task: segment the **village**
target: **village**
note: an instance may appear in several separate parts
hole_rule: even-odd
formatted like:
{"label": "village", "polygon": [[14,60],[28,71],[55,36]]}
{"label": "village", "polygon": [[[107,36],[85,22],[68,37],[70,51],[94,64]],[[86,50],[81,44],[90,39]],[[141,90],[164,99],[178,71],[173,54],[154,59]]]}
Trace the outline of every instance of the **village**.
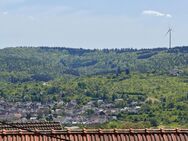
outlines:
{"label": "village", "polygon": [[102,100],[93,100],[82,106],[78,106],[77,101],[75,100],[71,100],[70,102],[64,103],[63,101],[55,102],[48,102],[44,104],[42,104],[39,102],[7,102],[1,98],[0,103],[0,120],[8,121],[21,122],[27,122],[48,121],[54,121],[59,122],[62,124],[67,124],[71,125],[84,124],[90,125],[91,124],[99,124],[104,123],[111,120],[117,120],[118,118],[118,114],[121,113],[130,113],[135,114],[139,112],[141,108],[141,105],[145,103],[140,101],[141,102],[134,101],[129,104],[126,106],[122,107],[121,103],[124,103],[123,99],[116,99],[114,103],[107,103]]}

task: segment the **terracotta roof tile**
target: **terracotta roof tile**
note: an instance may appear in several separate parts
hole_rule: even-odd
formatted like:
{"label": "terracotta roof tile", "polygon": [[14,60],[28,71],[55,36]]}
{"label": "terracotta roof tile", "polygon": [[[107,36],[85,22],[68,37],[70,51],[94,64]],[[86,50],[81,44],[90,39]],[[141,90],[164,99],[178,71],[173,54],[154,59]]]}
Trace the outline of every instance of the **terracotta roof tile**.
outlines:
{"label": "terracotta roof tile", "polygon": [[58,141],[66,139],[68,141],[68,140],[73,141],[188,141],[188,129],[178,129],[180,130],[175,129],[171,129],[167,130],[167,129],[163,130],[141,129],[134,130],[134,129],[129,130],[121,129],[115,129],[105,130],[99,129],[101,130],[95,129],[90,129],[88,130],[84,129],[82,130],[68,130],[70,131],[64,130],[37,130],[33,130],[33,132],[30,132],[22,130],[0,130],[0,141]]}

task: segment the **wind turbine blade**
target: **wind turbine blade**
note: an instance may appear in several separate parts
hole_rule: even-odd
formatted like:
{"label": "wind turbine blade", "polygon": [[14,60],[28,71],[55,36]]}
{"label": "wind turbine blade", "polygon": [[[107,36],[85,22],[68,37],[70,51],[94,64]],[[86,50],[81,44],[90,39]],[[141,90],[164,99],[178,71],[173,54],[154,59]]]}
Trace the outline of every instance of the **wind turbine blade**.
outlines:
{"label": "wind turbine blade", "polygon": [[169,29],[165,35],[166,37],[170,31]]}
{"label": "wind turbine blade", "polygon": [[166,34],[164,35],[167,36],[171,31],[172,33],[172,28],[169,27],[169,28]]}

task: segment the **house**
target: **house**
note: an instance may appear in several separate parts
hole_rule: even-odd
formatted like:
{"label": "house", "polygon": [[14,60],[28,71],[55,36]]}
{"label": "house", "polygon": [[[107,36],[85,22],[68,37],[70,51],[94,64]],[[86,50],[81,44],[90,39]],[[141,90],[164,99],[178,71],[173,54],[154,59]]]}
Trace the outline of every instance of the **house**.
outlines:
{"label": "house", "polygon": [[170,75],[175,76],[179,76],[182,72],[183,74],[183,71],[178,69],[172,69],[174,70],[170,70],[169,73]]}

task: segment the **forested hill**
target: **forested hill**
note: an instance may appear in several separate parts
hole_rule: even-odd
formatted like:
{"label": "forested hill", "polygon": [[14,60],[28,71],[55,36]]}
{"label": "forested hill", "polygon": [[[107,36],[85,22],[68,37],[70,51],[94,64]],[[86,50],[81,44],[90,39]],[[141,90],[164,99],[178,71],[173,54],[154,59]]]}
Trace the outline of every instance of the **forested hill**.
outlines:
{"label": "forested hill", "polygon": [[63,121],[63,123],[82,123],[83,119],[89,124],[93,124],[93,121],[97,121],[101,128],[126,128],[130,127],[140,128],[159,127],[188,128],[188,47],[178,47],[169,49],[165,48],[145,49],[105,49],[101,50],[97,49],[92,50],[67,48],[33,47],[18,47],[14,48],[6,48],[0,50],[0,102],[1,106],[0,113],[0,118],[12,121],[23,119],[30,121],[34,115],[39,120],[48,120]]}
{"label": "forested hill", "polygon": [[76,77],[80,76],[102,74],[112,73],[116,73],[127,70],[133,72],[149,73],[166,74],[175,70],[179,70],[182,72],[187,73],[188,59],[188,47],[177,47],[169,49],[165,48],[145,49],[139,49],[141,50],[133,49],[101,49],[103,50],[96,49],[92,50],[84,49],[52,47],[16,47],[14,48],[5,48],[0,50],[0,81],[7,81],[15,83],[17,82],[38,81],[48,81],[61,76],[67,76]]}

